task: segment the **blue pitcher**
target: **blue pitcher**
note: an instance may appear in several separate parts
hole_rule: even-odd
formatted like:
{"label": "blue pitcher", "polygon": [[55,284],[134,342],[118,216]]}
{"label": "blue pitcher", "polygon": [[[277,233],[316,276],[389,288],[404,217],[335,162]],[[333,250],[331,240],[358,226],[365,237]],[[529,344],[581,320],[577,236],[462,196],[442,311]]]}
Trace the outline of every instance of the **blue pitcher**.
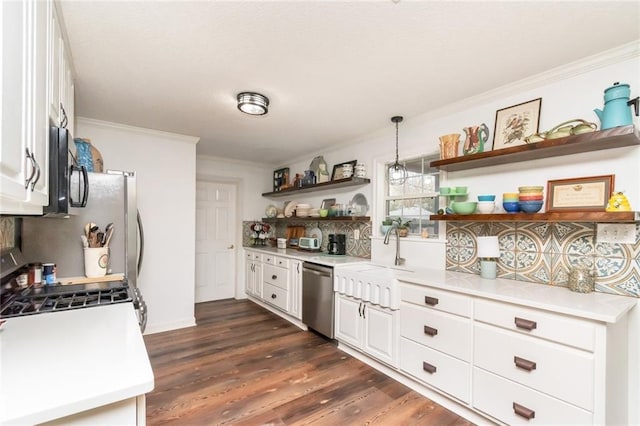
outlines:
{"label": "blue pitcher", "polygon": [[601,122],[601,130],[607,129],[620,126],[625,126],[633,124],[633,119],[630,107],[633,105],[635,109],[635,115],[638,116],[639,112],[639,105],[640,97],[630,100],[630,86],[627,84],[621,84],[617,82],[610,87],[605,89],[604,96],[605,105],[603,110],[596,109],[594,110]]}

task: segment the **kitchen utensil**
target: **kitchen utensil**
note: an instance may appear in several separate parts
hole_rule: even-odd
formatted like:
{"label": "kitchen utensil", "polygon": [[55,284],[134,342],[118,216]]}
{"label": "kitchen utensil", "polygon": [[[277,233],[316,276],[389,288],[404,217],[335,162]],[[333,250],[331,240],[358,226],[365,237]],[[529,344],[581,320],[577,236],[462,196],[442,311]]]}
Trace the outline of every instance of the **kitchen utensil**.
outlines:
{"label": "kitchen utensil", "polygon": [[639,116],[640,101],[640,97],[630,100],[630,88],[629,84],[621,84],[617,82],[604,91],[604,110],[594,109],[594,111],[600,120],[602,130],[620,126],[624,126],[633,124],[633,119],[630,107],[633,105],[635,109],[635,116]]}
{"label": "kitchen utensil", "polygon": [[108,224],[106,230],[105,235],[106,233],[105,239],[105,243],[102,245],[105,247],[109,247],[109,244],[111,240],[114,230],[114,226],[111,222],[109,225]]}
{"label": "kitchen utensil", "polygon": [[89,244],[88,239],[86,235],[81,235],[81,241],[84,249],[89,247]]}

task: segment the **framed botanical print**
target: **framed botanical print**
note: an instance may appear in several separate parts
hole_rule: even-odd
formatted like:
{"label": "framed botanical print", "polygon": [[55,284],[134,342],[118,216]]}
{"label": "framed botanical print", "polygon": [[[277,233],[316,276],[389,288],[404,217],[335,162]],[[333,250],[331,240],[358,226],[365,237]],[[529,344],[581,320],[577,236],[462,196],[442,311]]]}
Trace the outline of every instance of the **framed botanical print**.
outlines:
{"label": "framed botanical print", "polygon": [[541,97],[533,100],[501,109],[496,112],[496,116],[494,134],[493,150],[496,150],[526,144],[525,138],[538,132],[541,104]]}

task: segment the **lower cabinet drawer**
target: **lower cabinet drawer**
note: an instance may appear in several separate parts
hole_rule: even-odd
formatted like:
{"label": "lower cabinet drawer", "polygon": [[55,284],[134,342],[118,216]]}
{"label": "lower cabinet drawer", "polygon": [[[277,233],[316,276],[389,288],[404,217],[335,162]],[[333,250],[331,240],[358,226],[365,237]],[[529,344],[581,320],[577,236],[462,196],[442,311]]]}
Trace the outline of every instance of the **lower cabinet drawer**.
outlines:
{"label": "lower cabinet drawer", "polygon": [[470,317],[473,310],[473,299],[468,296],[424,286],[415,285],[406,283],[402,283],[400,287],[401,299],[402,301],[437,310],[447,312],[461,316]]}
{"label": "lower cabinet drawer", "polygon": [[284,290],[288,290],[288,270],[283,268],[265,264],[263,267],[263,280],[267,283],[277,286]]}
{"label": "lower cabinet drawer", "polygon": [[271,284],[265,282],[263,285],[263,290],[262,294],[263,300],[285,311],[287,310],[287,291],[280,288]]}
{"label": "lower cabinet drawer", "polygon": [[470,319],[461,317],[427,308],[419,307],[402,301],[400,312],[400,330],[402,336],[465,361],[470,361],[472,323]]}
{"label": "lower cabinet drawer", "polygon": [[579,350],[483,324],[476,324],[474,328],[474,364],[481,368],[568,402],[590,411],[594,409],[595,363],[592,353]]}
{"label": "lower cabinet drawer", "polygon": [[506,424],[513,425],[523,424],[534,425],[584,425],[593,424],[593,417],[592,413],[559,400],[478,368],[473,367],[473,407],[493,417]]}
{"label": "lower cabinet drawer", "polygon": [[402,337],[400,340],[399,352],[400,356],[400,368],[422,382],[432,386],[441,390],[465,403],[469,403],[470,391],[470,365],[464,362],[435,350],[426,347]]}

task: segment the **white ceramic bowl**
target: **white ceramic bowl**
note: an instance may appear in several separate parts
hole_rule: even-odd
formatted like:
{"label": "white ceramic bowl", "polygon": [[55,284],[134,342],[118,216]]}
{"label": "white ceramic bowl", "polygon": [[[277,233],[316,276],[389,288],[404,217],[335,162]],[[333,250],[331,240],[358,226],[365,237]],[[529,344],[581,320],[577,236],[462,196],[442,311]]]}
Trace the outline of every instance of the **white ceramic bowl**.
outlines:
{"label": "white ceramic bowl", "polygon": [[478,212],[484,214],[488,214],[492,213],[495,209],[495,202],[493,201],[479,201],[477,207]]}

